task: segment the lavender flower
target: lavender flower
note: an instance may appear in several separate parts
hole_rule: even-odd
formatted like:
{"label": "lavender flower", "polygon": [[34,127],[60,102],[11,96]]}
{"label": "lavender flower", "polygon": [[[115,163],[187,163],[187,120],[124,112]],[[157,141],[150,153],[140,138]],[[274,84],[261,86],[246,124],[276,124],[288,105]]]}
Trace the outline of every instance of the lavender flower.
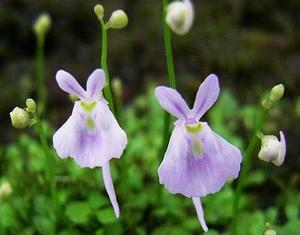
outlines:
{"label": "lavender flower", "polygon": [[73,158],[80,167],[87,167],[91,168],[98,167],[102,167],[102,172],[105,186],[113,206],[116,216],[119,217],[119,208],[112,181],[109,166],[109,161],[113,158],[120,158],[127,143],[127,137],[125,133],[121,128],[110,110],[102,94],[102,90],[105,85],[105,75],[102,69],[96,69],[89,77],[87,81],[86,90],[83,89],[72,75],[62,70],[58,71],[56,75],[56,79],[59,86],[62,90],[70,94],[78,97],[80,101],[76,101],[71,116],[53,136],[53,145],[59,157],[64,158],[69,157]]}
{"label": "lavender flower", "polygon": [[208,230],[207,226],[205,222],[200,198],[220,190],[228,179],[237,178],[240,168],[241,159],[242,161],[240,150],[212,131],[206,122],[200,122],[199,120],[216,101],[220,91],[219,87],[218,78],[214,75],[209,75],[200,86],[197,93],[193,108],[190,109],[178,92],[171,88],[160,86],[156,88],[155,93],[160,105],[167,111],[179,119],[174,123],[175,127],[172,133],[168,147],[163,160],[158,170],[160,182],[173,194],[180,193],[187,197],[192,198],[201,225],[204,231]]}

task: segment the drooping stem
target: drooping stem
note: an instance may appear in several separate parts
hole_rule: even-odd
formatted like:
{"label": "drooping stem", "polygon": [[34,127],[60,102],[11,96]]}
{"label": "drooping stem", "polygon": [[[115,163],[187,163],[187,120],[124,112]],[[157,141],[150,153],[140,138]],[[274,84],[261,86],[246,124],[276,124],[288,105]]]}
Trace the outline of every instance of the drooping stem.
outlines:
{"label": "drooping stem", "polygon": [[116,196],[111,175],[109,164],[109,162],[102,167],[102,174],[105,187],[106,191],[108,195],[114,210],[116,216],[118,219],[120,215],[120,211]]}
{"label": "drooping stem", "polygon": [[232,234],[236,234],[236,220],[238,219],[239,205],[240,200],[242,193],[243,188],[244,188],[247,175],[251,166],[251,160],[257,145],[259,141],[259,139],[257,135],[260,131],[264,123],[266,117],[267,111],[263,108],[261,106],[257,112],[257,114],[254,118],[254,131],[251,138],[250,142],[244,154],[244,158],[237,184],[236,189],[234,196],[233,207],[233,217],[232,230]]}
{"label": "drooping stem", "polygon": [[[163,29],[164,45],[166,60],[168,76],[168,82],[170,87],[175,88],[176,88],[176,79],[175,75],[174,62],[172,48],[172,42],[171,33],[169,28],[165,21],[166,17],[166,12],[169,1],[170,0],[162,0],[162,15]],[[165,112],[164,123],[163,143],[162,148],[162,152],[164,152],[167,146],[168,141],[170,132],[170,124],[171,118],[169,113]]]}
{"label": "drooping stem", "polygon": [[39,102],[40,112],[43,112],[46,108],[46,96],[47,96],[46,92],[46,88],[44,82],[45,79],[43,78],[45,77],[44,70],[44,46],[45,38],[42,36],[37,35],[37,42],[35,60],[35,73],[37,86],[38,98]]}
{"label": "drooping stem", "polygon": [[56,217],[55,219],[57,202],[56,200],[57,198],[56,192],[57,192],[56,188],[55,169],[55,160],[47,141],[47,139],[43,125],[41,120],[36,113],[34,118],[35,118],[37,126],[40,139],[44,153],[46,157],[46,164],[45,168],[47,169],[47,174],[50,187],[50,193],[54,218],[53,225],[53,234],[55,234],[56,226]]}
{"label": "drooping stem", "polygon": [[106,85],[104,88],[104,95],[107,100],[108,100],[110,109],[114,113],[112,114],[116,114],[115,109],[115,105],[114,105],[112,93],[110,80],[108,67],[107,62],[108,47],[107,36],[107,26],[103,23],[105,22],[101,21],[102,34],[102,38],[101,43],[102,43],[101,50],[101,66],[105,73],[106,81]]}

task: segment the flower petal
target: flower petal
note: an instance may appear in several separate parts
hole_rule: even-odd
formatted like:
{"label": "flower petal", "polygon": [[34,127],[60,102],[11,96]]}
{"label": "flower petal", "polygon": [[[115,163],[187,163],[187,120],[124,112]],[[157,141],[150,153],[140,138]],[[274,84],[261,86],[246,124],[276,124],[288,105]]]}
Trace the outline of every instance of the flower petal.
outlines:
{"label": "flower petal", "polygon": [[155,89],[155,94],[160,105],[163,108],[168,112],[170,113],[179,119],[187,119],[187,116],[190,110],[186,103],[178,92],[174,89],[162,86],[160,86]]}
{"label": "flower petal", "polygon": [[[54,146],[59,156],[64,157],[70,156],[82,167],[87,167],[92,168],[106,164],[111,159],[120,157],[127,144],[127,138],[125,132],[121,129],[107,105],[101,102],[97,102],[94,110],[89,113],[82,109],[79,102],[75,102],[75,104],[72,115],[69,119],[55,134],[53,138]],[[95,126],[90,130],[87,123],[88,122],[88,118],[90,118]]]}
{"label": "flower petal", "polygon": [[274,164],[278,166],[282,165],[285,159],[286,151],[286,142],[285,137],[282,131],[280,131],[280,152],[278,158],[274,161],[273,162]]}
{"label": "flower petal", "polygon": [[207,232],[208,230],[208,228],[205,221],[204,216],[203,210],[201,202],[201,199],[198,197],[193,197],[192,200],[197,213],[198,218],[201,225],[204,231]]}
{"label": "flower petal", "polygon": [[219,85],[218,78],[216,75],[212,74],[205,79],[199,87],[198,91],[197,92],[194,104],[192,111],[195,116],[195,120],[198,121],[215,102],[217,99],[219,95],[220,91]]}
{"label": "flower petal", "polygon": [[238,149],[210,130],[207,124],[201,123],[204,126],[199,137],[203,154],[202,158],[194,157],[189,142],[189,136],[187,136],[183,126],[176,126],[172,133],[168,148],[165,154],[163,161],[158,170],[160,181],[172,194],[180,193],[188,197],[202,197],[208,194],[218,192],[228,179],[232,179],[237,177],[240,169],[241,158],[241,154]]}
{"label": "flower petal", "polygon": [[76,131],[76,118],[77,120],[75,113],[74,115],[72,114],[69,118],[56,132],[53,137],[53,143],[54,149],[55,149],[58,156],[62,158],[65,158],[69,156],[73,153],[73,146],[76,146],[78,141],[78,136],[77,138],[78,133]]}
{"label": "flower petal", "polygon": [[105,84],[105,75],[103,70],[101,69],[97,69],[93,71],[93,72],[89,77],[87,81],[87,92],[88,96],[92,99],[95,99],[100,92],[103,88]]}
{"label": "flower petal", "polygon": [[103,165],[102,170],[103,179],[105,187],[106,190],[112,204],[116,216],[118,219],[120,215],[120,211],[116,196],[112,180],[109,166],[109,162],[107,162],[107,163]]}
{"label": "flower petal", "polygon": [[56,74],[56,79],[59,86],[62,90],[68,93],[76,96],[81,99],[84,99],[86,96],[86,92],[80,85],[73,76],[69,73],[63,70],[59,70]]}

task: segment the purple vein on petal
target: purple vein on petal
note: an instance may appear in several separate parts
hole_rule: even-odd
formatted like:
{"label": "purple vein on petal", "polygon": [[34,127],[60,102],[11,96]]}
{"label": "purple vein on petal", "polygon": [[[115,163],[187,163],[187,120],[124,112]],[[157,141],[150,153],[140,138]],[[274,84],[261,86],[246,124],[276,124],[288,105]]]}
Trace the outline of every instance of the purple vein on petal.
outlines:
{"label": "purple vein on petal", "polygon": [[207,232],[208,230],[208,228],[205,221],[204,217],[203,210],[200,198],[198,197],[193,197],[192,200],[197,213],[198,218],[201,225],[204,231]]}
{"label": "purple vein on petal", "polygon": [[110,171],[109,162],[102,167],[102,171],[103,179],[106,190],[109,197],[115,213],[115,214],[118,219],[120,215],[120,211],[116,196],[112,180]]}

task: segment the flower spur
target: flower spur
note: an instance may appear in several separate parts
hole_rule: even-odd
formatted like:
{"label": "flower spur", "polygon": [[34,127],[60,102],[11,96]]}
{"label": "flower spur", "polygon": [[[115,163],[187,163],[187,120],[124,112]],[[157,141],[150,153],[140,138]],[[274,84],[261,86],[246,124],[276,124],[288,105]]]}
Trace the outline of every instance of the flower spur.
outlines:
{"label": "flower spur", "polygon": [[98,167],[102,167],[102,173],[105,187],[116,215],[118,218],[120,212],[113,185],[109,165],[109,161],[113,158],[120,158],[127,144],[127,138],[126,134],[121,128],[110,110],[107,103],[102,94],[102,90],[105,85],[105,75],[102,69],[96,69],[89,77],[87,81],[86,90],[83,89],[72,75],[62,70],[58,71],[56,75],[57,82],[60,88],[64,91],[79,98],[79,101],[76,101],[71,115],[67,121],[56,132],[53,137],[53,145],[59,157],[64,158],[69,157],[73,158],[80,167],[87,167],[91,168]]}
{"label": "flower spur", "polygon": [[217,192],[221,189],[227,180],[237,178],[240,168],[242,157],[239,149],[229,143],[212,131],[206,122],[199,122],[200,119],[217,100],[220,91],[218,79],[215,75],[209,75],[200,86],[197,93],[193,108],[191,110],[176,90],[162,86],[157,87],[155,91],[156,96],[162,108],[169,112],[178,119],[174,124],[175,125],[163,160],[158,170],[160,183],[165,185],[169,192],[173,194],[181,194],[192,199],[194,205],[201,225],[204,231],[208,230],[207,226],[204,219],[203,210],[200,199],[208,194]]}

